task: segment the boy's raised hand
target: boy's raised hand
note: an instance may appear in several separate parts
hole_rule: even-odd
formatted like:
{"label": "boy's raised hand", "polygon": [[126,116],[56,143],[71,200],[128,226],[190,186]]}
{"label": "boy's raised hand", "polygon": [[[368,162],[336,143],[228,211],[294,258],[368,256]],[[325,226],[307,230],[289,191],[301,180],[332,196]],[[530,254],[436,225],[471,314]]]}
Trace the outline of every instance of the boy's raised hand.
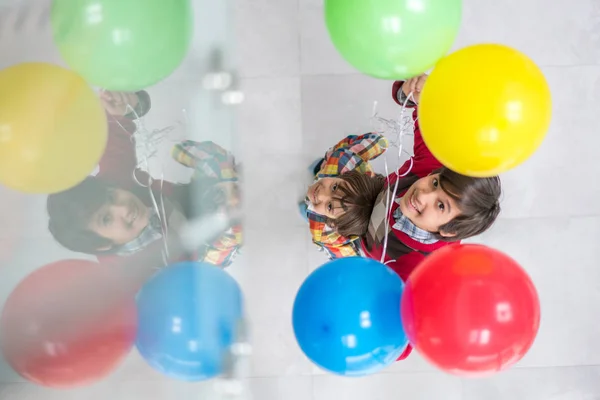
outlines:
{"label": "boy's raised hand", "polygon": [[423,88],[427,79],[428,75],[424,74],[406,80],[402,86],[403,93],[407,96],[412,92],[412,100],[418,104],[420,100],[420,95]]}
{"label": "boy's raised hand", "polygon": [[137,107],[139,99],[136,93],[132,92],[101,91],[100,98],[104,107],[109,114],[115,116],[125,116]]}

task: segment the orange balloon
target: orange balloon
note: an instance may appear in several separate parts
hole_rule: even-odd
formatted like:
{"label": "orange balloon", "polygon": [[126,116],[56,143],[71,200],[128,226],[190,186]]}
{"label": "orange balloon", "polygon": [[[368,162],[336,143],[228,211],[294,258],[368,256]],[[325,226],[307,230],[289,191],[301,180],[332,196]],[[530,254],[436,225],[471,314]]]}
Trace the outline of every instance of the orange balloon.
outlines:
{"label": "orange balloon", "polygon": [[33,272],[22,281],[11,294],[6,303],[0,321],[0,340],[3,353],[7,361],[16,372],[30,381],[47,387],[68,388],[90,384],[103,378],[113,371],[129,352],[135,340],[137,325],[136,309],[133,294],[129,295],[119,288],[117,277],[111,269],[94,262],[82,260],[65,260],[47,265]]}
{"label": "orange balloon", "polygon": [[0,151],[0,182],[12,188],[28,193],[53,193],[68,189],[82,181],[97,165],[104,151],[107,140],[107,125],[106,116],[99,100],[93,91],[79,75],[61,67],[44,63],[25,63],[10,67],[0,71]]}

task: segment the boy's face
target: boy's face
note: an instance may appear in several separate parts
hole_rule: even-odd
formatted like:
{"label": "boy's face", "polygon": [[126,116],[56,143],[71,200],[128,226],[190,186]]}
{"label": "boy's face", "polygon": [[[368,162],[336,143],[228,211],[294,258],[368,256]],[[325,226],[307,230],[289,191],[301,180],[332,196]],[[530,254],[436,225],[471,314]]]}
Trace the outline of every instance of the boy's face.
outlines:
{"label": "boy's face", "polygon": [[311,208],[315,213],[326,216],[333,219],[343,214],[344,212],[338,199],[333,199],[340,195],[335,193],[339,189],[340,185],[345,185],[345,181],[339,178],[332,178],[329,177],[320,179],[308,188],[306,196],[309,200],[312,206]]}
{"label": "boy's face", "polygon": [[[99,208],[92,216],[88,225],[88,229],[103,237],[112,241],[113,245],[122,245],[131,241],[137,237],[148,224],[150,215],[148,210],[144,203],[135,195],[129,191],[118,189],[113,189],[109,198],[109,201]],[[101,251],[110,249],[108,248],[102,249],[96,249]]]}
{"label": "boy's face", "polygon": [[[418,227],[429,232],[438,232],[440,227],[449,222],[461,213],[455,200],[444,191],[439,184],[439,174],[432,174],[417,181],[406,191],[405,195],[401,198],[400,205],[401,212],[413,223]],[[447,237],[451,237],[455,235],[447,232],[440,231],[440,235]]]}

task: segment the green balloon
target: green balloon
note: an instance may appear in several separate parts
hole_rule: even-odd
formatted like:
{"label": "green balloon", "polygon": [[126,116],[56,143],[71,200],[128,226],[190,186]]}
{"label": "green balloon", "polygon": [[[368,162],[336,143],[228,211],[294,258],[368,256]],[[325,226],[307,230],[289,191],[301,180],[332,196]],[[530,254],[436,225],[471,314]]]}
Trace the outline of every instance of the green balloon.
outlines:
{"label": "green balloon", "polygon": [[328,30],[335,47],[348,62],[361,72],[382,79],[404,79],[418,75],[430,68],[447,53],[454,41],[460,25],[462,6],[462,0],[325,0],[325,17]]}
{"label": "green balloon", "polygon": [[154,84],[171,74],[183,60],[189,48],[193,30],[193,14],[190,0],[54,0],[51,11],[51,20],[54,39],[62,56],[70,67],[81,75],[90,83],[110,90],[123,91],[136,91]]}

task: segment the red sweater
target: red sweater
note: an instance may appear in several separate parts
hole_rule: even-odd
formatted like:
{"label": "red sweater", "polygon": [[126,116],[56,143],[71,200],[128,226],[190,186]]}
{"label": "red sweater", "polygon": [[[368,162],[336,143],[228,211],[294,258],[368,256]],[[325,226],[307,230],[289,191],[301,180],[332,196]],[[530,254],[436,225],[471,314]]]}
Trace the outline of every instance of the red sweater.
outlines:
{"label": "red sweater", "polygon": [[[399,175],[405,174],[410,168],[410,172],[399,181],[399,191],[396,197],[402,197],[410,185],[410,182],[428,175],[437,169],[442,168],[442,164],[434,157],[427,147],[422,137],[418,121],[418,111],[415,107],[412,114],[414,125],[414,155],[412,158],[412,169],[410,160],[406,161],[398,170]],[[391,230],[395,238],[409,248],[413,250],[394,260],[386,255],[385,262],[390,261],[387,265],[400,275],[405,282],[409,275],[419,262],[424,258],[426,254],[445,246],[451,243],[441,241],[431,244],[424,244],[414,240],[406,234],[397,230]],[[381,243],[374,245],[369,251],[364,240],[361,243],[362,250],[367,257],[380,260],[382,255],[383,247]],[[398,175],[394,172],[388,176],[390,188],[395,185]],[[393,213],[399,206],[397,203],[393,203],[390,218],[390,226],[394,224]],[[401,83],[397,82],[394,85],[393,94],[394,100],[398,102],[395,95]]]}
{"label": "red sweater", "polygon": [[[418,112],[416,107],[412,114],[414,125],[414,155],[412,159],[412,169],[410,159],[398,169],[398,175],[404,175],[410,168],[410,172],[404,177],[400,178],[397,197],[402,197],[413,182],[430,174],[437,169],[442,168],[442,164],[434,157],[427,147],[422,137],[418,121]],[[430,244],[424,244],[413,239],[403,232],[392,229],[388,241],[397,241],[409,249],[403,255],[393,258],[389,256],[389,247],[384,262],[401,277],[404,282],[427,254],[453,243],[440,241]],[[372,259],[381,260],[383,249],[383,243],[373,244],[370,251],[363,238],[361,245],[364,255]],[[395,82],[392,91],[392,96],[399,105],[396,95],[401,86],[402,82]],[[390,188],[393,188],[399,176],[394,172],[388,176]],[[400,206],[394,202],[392,206],[392,211],[389,218],[390,226],[394,225],[393,212]],[[412,352],[410,344],[404,353],[397,360],[403,360]]]}
{"label": "red sweater", "polygon": [[[99,163],[99,171],[97,177],[111,184],[127,190],[133,191],[148,207],[152,206],[148,190],[141,187],[132,177],[135,170],[136,176],[140,183],[145,184],[148,180],[149,174],[137,168],[137,162],[135,144],[132,136],[136,131],[136,125],[134,121],[127,117],[107,115],[109,130],[106,149]],[[178,197],[182,195],[185,185],[176,185],[170,182],[163,182],[162,193],[169,198]],[[108,254],[97,256],[99,262],[110,263],[121,256]],[[147,247],[144,251],[159,253],[163,242],[159,240]],[[152,189],[157,193],[160,189],[160,181],[152,182]]]}

